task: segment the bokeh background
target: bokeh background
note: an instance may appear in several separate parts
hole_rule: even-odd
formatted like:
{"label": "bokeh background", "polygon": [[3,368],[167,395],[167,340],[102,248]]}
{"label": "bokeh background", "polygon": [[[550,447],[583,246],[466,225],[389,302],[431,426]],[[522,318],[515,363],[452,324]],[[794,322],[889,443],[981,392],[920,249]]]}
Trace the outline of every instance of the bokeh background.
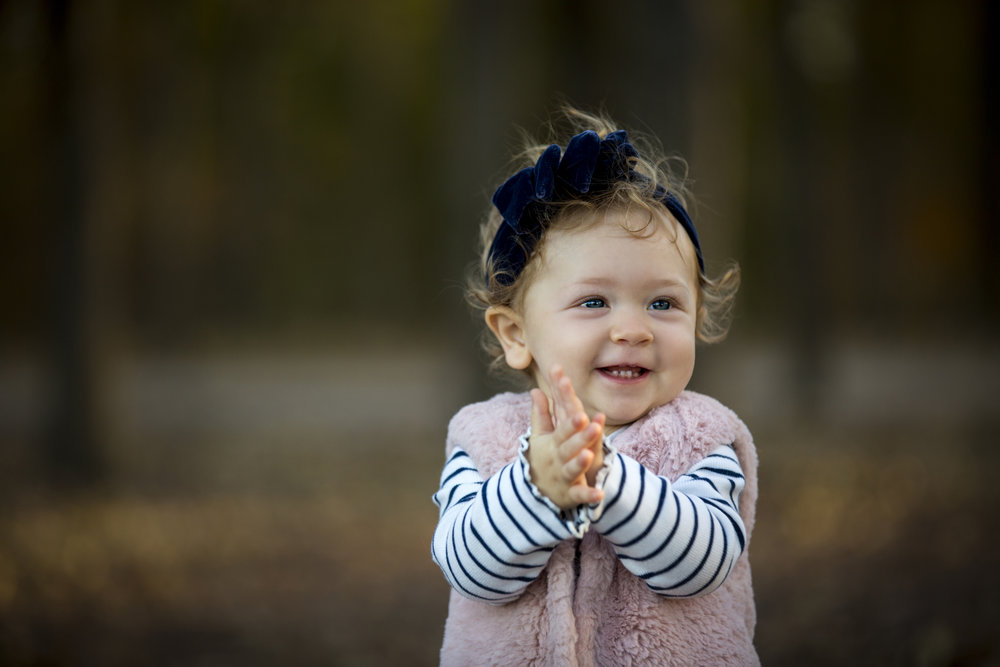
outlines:
{"label": "bokeh background", "polygon": [[520,128],[537,134],[561,102],[607,111],[627,128],[650,133],[688,161],[698,203],[694,212],[710,260],[739,259],[745,281],[729,341],[701,349],[693,388],[715,395],[741,414],[754,432],[761,458],[758,524],[751,545],[759,619],[756,642],[765,665],[1000,665],[1000,539],[996,538],[1000,354],[997,336],[1000,157],[997,4],[983,1],[736,0],[479,2],[403,0],[265,3],[8,0],[0,3],[0,318],[0,663],[7,665],[434,665],[446,611],[447,587],[428,556],[445,427],[455,409],[505,387],[484,372],[478,325],[463,304],[461,286],[490,193],[505,176]]}

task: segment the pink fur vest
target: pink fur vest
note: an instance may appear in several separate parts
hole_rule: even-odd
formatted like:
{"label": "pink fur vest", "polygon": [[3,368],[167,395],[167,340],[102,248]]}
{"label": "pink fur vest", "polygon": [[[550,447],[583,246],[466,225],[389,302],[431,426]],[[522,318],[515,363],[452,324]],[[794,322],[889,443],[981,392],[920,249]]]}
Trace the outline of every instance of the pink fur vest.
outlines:
{"label": "pink fur vest", "polygon": [[[610,545],[592,530],[582,540],[579,578],[574,574],[574,541],[559,544],[539,578],[513,603],[497,607],[466,598],[452,591],[441,656],[441,665],[549,665],[554,667],[604,665],[760,665],[752,643],[756,616],[747,553],[742,554],[724,585],[706,596],[688,599],[668,599],[657,596],[620,564]],[[656,409],[615,437],[614,447],[660,475],[674,480],[720,444],[733,443],[747,482],[738,504],[749,537],[753,528],[757,486],[757,457],[749,431],[733,412],[710,397],[686,391],[669,404]],[[518,438],[528,428],[530,417],[529,395],[505,393],[462,409],[449,424],[447,452],[460,445],[471,457],[485,479],[517,456]]]}

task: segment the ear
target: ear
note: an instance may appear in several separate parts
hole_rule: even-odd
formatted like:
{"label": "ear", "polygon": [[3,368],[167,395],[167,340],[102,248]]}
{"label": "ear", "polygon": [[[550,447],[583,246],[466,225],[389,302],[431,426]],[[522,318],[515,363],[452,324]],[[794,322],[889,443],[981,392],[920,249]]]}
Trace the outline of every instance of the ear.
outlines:
{"label": "ear", "polygon": [[523,370],[528,368],[532,361],[532,356],[525,339],[522,319],[513,309],[503,306],[493,306],[486,309],[485,320],[487,325],[496,337],[503,348],[507,365],[516,370]]}

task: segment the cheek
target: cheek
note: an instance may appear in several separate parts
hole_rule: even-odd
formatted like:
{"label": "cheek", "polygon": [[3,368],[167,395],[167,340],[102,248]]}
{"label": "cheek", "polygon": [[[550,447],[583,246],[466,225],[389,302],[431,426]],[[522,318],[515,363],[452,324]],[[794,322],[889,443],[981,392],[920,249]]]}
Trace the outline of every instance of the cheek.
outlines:
{"label": "cheek", "polygon": [[696,351],[696,345],[693,337],[688,340],[686,345],[686,349],[685,356],[687,360],[688,365],[690,366],[692,371],[695,363]]}
{"label": "cheek", "polygon": [[685,331],[674,331],[670,337],[666,340],[667,353],[679,369],[687,367],[693,372],[696,350],[696,342],[694,336]]}
{"label": "cheek", "polygon": [[558,364],[575,384],[583,378],[575,377],[578,372],[584,350],[590,349],[580,338],[580,331],[572,327],[549,327],[535,331],[529,341],[535,374],[547,378],[553,366]]}

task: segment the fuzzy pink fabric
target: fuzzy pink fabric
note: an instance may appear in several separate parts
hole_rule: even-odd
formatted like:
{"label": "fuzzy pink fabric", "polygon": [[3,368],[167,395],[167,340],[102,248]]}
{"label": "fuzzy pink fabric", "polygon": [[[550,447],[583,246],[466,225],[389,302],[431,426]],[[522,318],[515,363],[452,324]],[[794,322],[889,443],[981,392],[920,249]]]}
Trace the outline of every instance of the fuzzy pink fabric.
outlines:
{"label": "fuzzy pink fabric", "polygon": [[[579,580],[573,572],[574,544],[570,540],[556,547],[546,568],[517,601],[499,607],[452,594],[441,654],[441,665],[549,665],[554,667],[605,665],[760,665],[752,641],[756,616],[747,553],[742,554],[723,586],[706,596],[688,599],[661,599],[621,565],[609,544],[593,530],[584,536]],[[749,431],[733,412],[710,397],[686,391],[671,403],[656,409],[615,437],[615,448],[672,481],[720,444],[733,444],[747,480],[740,499],[740,511],[749,537],[753,528],[757,486],[757,457]],[[518,438],[529,427],[530,396],[506,393],[462,409],[449,425],[447,452],[461,445],[486,478],[517,457]]]}

